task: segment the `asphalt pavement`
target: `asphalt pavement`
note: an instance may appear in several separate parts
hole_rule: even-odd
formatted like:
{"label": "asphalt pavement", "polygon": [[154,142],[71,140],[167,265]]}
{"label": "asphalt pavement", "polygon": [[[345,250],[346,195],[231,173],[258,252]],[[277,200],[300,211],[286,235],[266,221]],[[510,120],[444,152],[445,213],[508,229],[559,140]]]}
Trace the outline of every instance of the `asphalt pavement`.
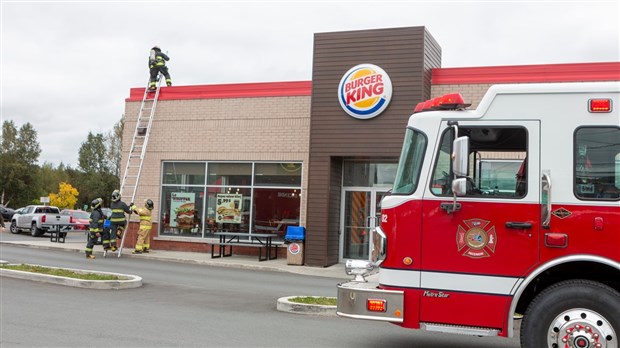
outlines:
{"label": "asphalt pavement", "polygon": [[[180,251],[152,250],[147,254],[132,254],[132,248],[124,248],[121,257],[126,258],[136,258],[175,262],[199,264],[257,270],[286,272],[304,275],[346,279],[349,279],[344,270],[344,263],[335,264],[329,267],[316,267],[293,265],[289,265],[285,256],[273,260],[259,261],[257,256],[238,255],[234,254],[230,257],[220,258],[211,258],[211,254],[207,252],[192,252]],[[51,242],[49,236],[33,237],[24,234],[14,235],[7,231],[0,233],[0,245],[7,244],[33,248],[64,250],[68,252],[81,253],[84,258],[85,241],[83,236],[71,233],[68,235],[65,243]],[[102,247],[97,245],[94,249],[94,254],[98,259],[103,257]],[[108,253],[106,257],[111,258],[117,257],[117,253]],[[89,261],[96,263],[97,259]]]}

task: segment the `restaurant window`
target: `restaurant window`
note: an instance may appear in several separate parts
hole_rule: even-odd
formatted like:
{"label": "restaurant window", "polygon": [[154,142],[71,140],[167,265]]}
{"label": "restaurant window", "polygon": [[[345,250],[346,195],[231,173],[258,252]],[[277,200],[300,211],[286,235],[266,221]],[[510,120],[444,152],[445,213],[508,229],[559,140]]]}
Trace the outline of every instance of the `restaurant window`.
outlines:
{"label": "restaurant window", "polygon": [[301,200],[301,181],[302,163],[202,162],[163,162],[160,234],[161,236],[213,237],[215,232],[224,231],[254,233],[273,233],[283,237],[287,226],[299,225]]}
{"label": "restaurant window", "polygon": [[574,150],[575,166],[575,185],[574,190],[575,194],[579,199],[588,200],[620,200],[620,128],[616,127],[581,127],[575,133],[575,146]]}
{"label": "restaurant window", "polygon": [[197,187],[181,186],[163,186],[162,191],[160,223],[162,227],[161,235],[179,235],[191,237],[202,237],[203,223],[202,217],[204,213],[203,209],[204,205],[204,186]]}
{"label": "restaurant window", "polygon": [[301,190],[298,188],[258,188],[254,188],[253,205],[254,218],[253,222],[254,233],[266,233],[277,234],[279,238],[283,238],[286,232],[287,226],[298,226],[300,217]]}
{"label": "restaurant window", "polygon": [[184,185],[204,185],[205,181],[205,163],[179,162],[165,162],[163,165],[163,184]]}
{"label": "restaurant window", "polygon": [[301,186],[301,163],[255,163],[255,178],[254,185],[259,186]]}
{"label": "restaurant window", "polygon": [[247,187],[227,186],[216,187],[210,186],[207,189],[207,205],[205,225],[205,235],[211,235],[218,231],[243,232],[249,232],[250,228],[250,218],[249,218],[251,206],[250,202],[251,196],[251,188]]}
{"label": "restaurant window", "polygon": [[208,163],[208,185],[240,185],[247,186],[251,185],[252,171],[252,163],[234,163],[224,162],[222,163]]}

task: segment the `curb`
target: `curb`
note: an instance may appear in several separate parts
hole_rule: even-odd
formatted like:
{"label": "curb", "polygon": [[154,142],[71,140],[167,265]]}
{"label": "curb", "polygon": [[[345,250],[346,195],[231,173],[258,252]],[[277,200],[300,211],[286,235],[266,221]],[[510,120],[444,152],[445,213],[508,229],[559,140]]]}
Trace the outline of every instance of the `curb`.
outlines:
{"label": "curb", "polygon": [[321,296],[289,296],[277,299],[277,310],[285,312],[301,314],[309,314],[331,316],[336,316],[336,310],[337,306],[319,305],[306,304],[302,303],[292,302],[289,299],[297,297],[313,297],[317,298]]}
{"label": "curb", "polygon": [[[120,280],[87,280],[51,275],[29,272],[0,268],[0,277],[8,277],[50,283],[60,285],[84,288],[106,290],[110,289],[119,290],[135,288],[142,286],[142,278],[138,276],[107,272],[83,270],[79,269],[61,268],[78,273],[92,273],[118,276]],[[58,267],[43,266],[47,268],[61,269]]]}

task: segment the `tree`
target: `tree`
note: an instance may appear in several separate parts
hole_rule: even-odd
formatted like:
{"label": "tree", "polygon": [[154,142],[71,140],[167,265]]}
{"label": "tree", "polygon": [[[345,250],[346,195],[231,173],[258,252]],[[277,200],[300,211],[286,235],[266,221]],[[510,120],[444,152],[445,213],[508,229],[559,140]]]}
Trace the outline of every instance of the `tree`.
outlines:
{"label": "tree", "polygon": [[65,208],[71,209],[74,208],[77,202],[79,193],[78,190],[69,184],[62,181],[58,186],[59,192],[57,193],[49,193],[50,200],[50,204],[57,207],[62,209]]}
{"label": "tree", "polygon": [[112,171],[112,166],[108,160],[106,147],[103,135],[99,133],[95,135],[89,132],[87,139],[81,146],[79,150],[79,172],[77,186],[80,192],[79,201],[83,204],[88,204],[94,199],[99,197],[104,199],[104,205],[109,204],[109,198],[114,189],[118,189],[120,184],[117,176]]}
{"label": "tree", "polygon": [[52,192],[58,189],[58,185],[62,182],[72,183],[76,182],[70,178],[69,173],[69,169],[61,162],[56,168],[51,162],[44,162],[41,166],[39,170],[39,174],[37,178],[38,183],[41,188],[40,196],[48,196]]}
{"label": "tree", "polygon": [[107,158],[110,168],[111,173],[118,177],[120,176],[120,167],[122,151],[122,138],[125,120],[123,115],[119,121],[115,123],[113,129],[106,133],[105,138],[105,143],[107,150]]}
{"label": "tree", "polygon": [[79,152],[79,168],[86,173],[105,173],[109,172],[109,165],[106,154],[106,149],[103,135],[100,132],[95,135],[89,132],[86,141],[82,143]]}
{"label": "tree", "polygon": [[37,132],[29,122],[17,129],[13,121],[5,121],[2,125],[2,139],[0,149],[0,189],[4,198],[5,202],[10,202],[11,206],[17,207],[26,205],[33,201],[40,191],[40,187],[37,181],[38,169],[37,163],[41,150],[37,138]]}

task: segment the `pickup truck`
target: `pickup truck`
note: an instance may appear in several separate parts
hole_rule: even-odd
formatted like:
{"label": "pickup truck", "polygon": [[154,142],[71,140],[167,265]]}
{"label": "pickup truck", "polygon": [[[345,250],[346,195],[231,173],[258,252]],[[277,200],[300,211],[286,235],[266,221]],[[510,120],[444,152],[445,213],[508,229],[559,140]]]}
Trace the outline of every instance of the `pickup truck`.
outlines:
{"label": "pickup truck", "polygon": [[42,235],[58,225],[67,225],[71,224],[71,217],[68,215],[60,215],[60,211],[59,208],[52,206],[30,205],[16,211],[11,220],[10,231],[11,233],[16,234],[22,231],[29,231],[34,238]]}

